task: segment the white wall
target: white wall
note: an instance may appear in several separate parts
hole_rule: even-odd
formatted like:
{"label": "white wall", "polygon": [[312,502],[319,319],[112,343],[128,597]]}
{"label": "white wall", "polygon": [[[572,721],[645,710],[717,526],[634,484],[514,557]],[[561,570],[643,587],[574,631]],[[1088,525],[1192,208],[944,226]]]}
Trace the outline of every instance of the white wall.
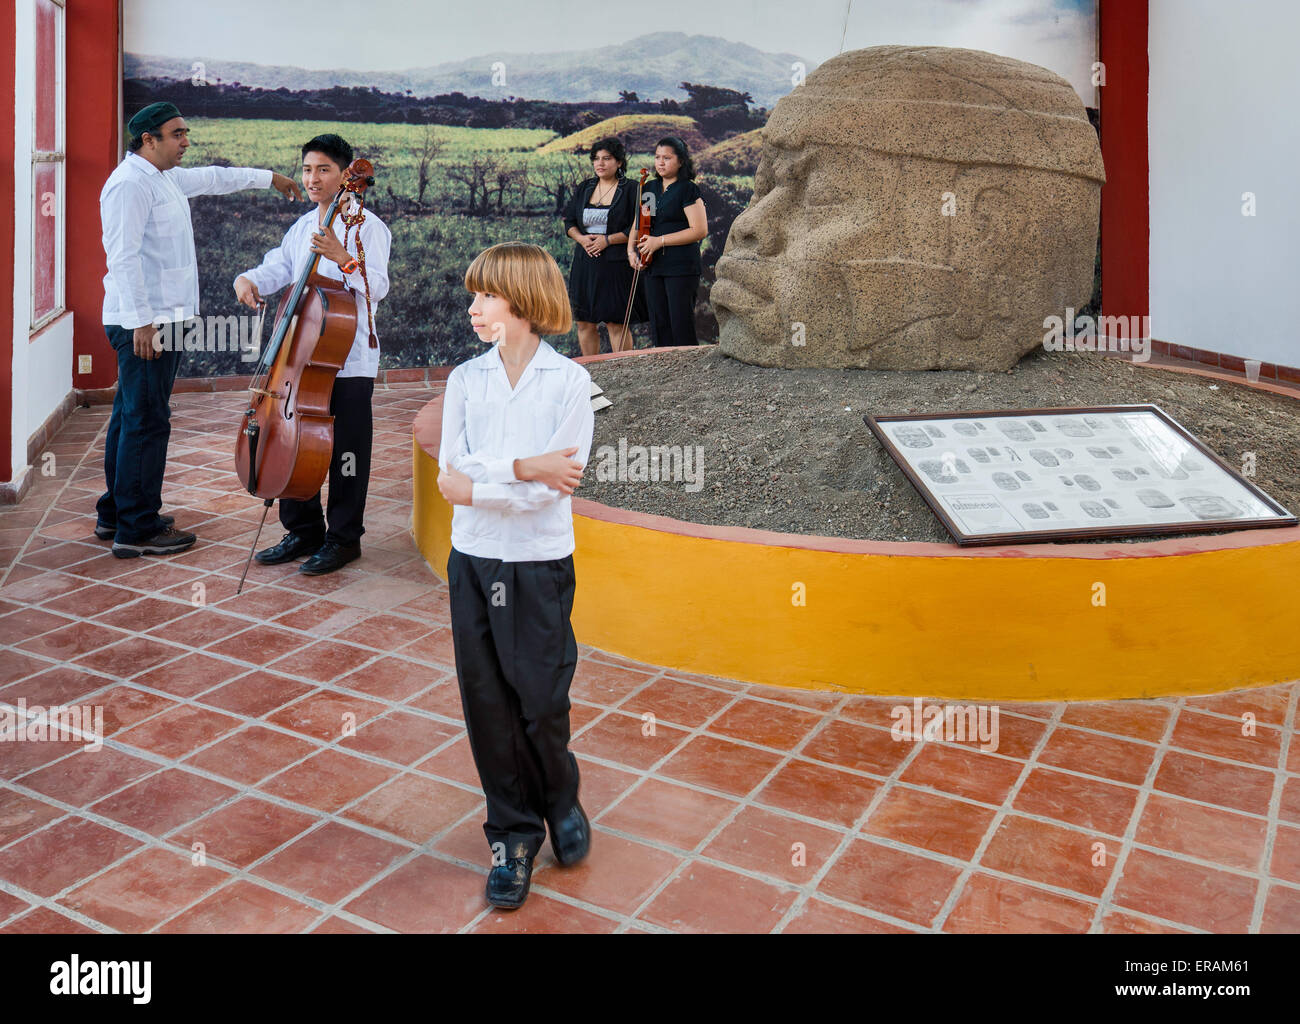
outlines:
{"label": "white wall", "polygon": [[[26,389],[26,429],[23,435],[24,457],[27,438],[36,431],[72,390],[73,338],[73,318],[71,314],[65,314],[53,324],[47,326],[36,339],[27,345]],[[15,394],[15,407],[19,397]]]}
{"label": "white wall", "polygon": [[34,341],[30,341],[32,269],[31,261],[32,205],[32,171],[31,158],[35,63],[35,15],[32,0],[17,0],[15,52],[16,74],[15,86],[14,231],[13,363],[11,368],[13,384],[12,440],[11,457],[16,482],[27,464],[27,440],[72,390],[72,315],[68,315],[48,326]]}
{"label": "white wall", "polygon": [[[1150,293],[1153,336],[1161,341],[1292,366],[1300,366],[1300,335],[1294,298],[1300,283],[1300,203],[1297,199],[1297,172],[1300,167],[1300,133],[1297,129],[1300,89],[1296,47],[1300,34],[1300,4],[1292,0],[1252,0],[1242,5],[1213,0],[1149,0]],[[1244,192],[1255,194],[1256,216],[1242,216]]]}

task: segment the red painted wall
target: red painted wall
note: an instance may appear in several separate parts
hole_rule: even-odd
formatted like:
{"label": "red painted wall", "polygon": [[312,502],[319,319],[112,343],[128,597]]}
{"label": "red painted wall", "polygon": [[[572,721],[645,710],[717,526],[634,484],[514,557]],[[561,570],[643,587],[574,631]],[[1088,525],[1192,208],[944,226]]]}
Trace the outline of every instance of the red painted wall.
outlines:
{"label": "red painted wall", "polygon": [[1144,316],[1150,313],[1149,299],[1148,20],[1148,0],[1099,0],[1099,57],[1105,68],[1105,83],[1100,90],[1101,143],[1107,179],[1102,191],[1101,229],[1102,249],[1102,302],[1105,315]]}
{"label": "red painted wall", "polygon": [[[107,268],[102,246],[98,198],[102,186],[120,160],[119,96],[121,89],[119,66],[120,42],[119,6],[117,0],[69,0],[66,7],[67,217],[66,306],[73,311],[73,387],[84,390],[111,387],[116,381],[116,358],[101,325],[103,294],[102,280]],[[89,353],[93,358],[91,375],[77,374],[77,355]]]}
{"label": "red painted wall", "polygon": [[[5,254],[0,263],[5,268],[0,273],[0,360],[3,364],[0,387],[0,481],[10,481],[14,476],[11,456],[13,403],[13,305],[14,275],[11,261],[14,250],[14,229],[12,212],[15,208],[15,190],[12,172],[0,176],[9,185],[0,187],[0,195],[5,197],[5,211],[0,211],[0,253]],[[12,115],[2,116],[15,110],[15,73],[16,11],[13,4],[0,5],[0,166],[12,170],[14,163],[15,119]]]}

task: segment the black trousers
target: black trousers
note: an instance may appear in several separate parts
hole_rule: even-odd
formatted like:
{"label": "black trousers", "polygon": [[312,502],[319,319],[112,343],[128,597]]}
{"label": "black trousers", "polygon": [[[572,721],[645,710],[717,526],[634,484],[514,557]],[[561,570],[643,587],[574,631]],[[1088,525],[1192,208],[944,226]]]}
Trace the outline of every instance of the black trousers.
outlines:
{"label": "black trousers", "polygon": [[278,516],[286,531],[314,540],[322,539],[349,546],[358,543],[364,531],[363,518],[370,473],[373,430],[372,401],[374,379],[366,377],[335,378],[329,410],[334,417],[334,446],[328,477],[329,489],[326,510],[322,510],[320,492],[308,500],[280,499]]}
{"label": "black trousers", "polygon": [[645,273],[644,277],[652,343],[655,347],[698,345],[695,324],[695,306],[700,275],[664,276],[660,277]]}
{"label": "black trousers", "polygon": [[453,548],[447,565],[455,662],[470,746],[487,802],[487,820],[483,828],[490,847],[503,842],[508,856],[536,856],[546,838],[546,820],[566,812],[578,798],[579,776],[577,761],[570,751],[569,690],[576,666],[577,646],[570,622],[575,586],[572,556],[550,561],[508,562],[467,555]]}

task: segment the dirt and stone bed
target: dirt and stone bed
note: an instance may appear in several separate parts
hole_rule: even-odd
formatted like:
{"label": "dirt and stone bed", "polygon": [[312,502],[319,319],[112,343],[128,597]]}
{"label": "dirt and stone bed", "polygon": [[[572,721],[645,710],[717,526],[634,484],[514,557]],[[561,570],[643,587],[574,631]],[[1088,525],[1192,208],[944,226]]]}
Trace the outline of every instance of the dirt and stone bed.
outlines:
{"label": "dirt and stone bed", "polygon": [[[899,372],[762,368],[722,356],[716,345],[695,350],[633,357],[588,365],[592,377],[615,405],[596,413],[593,457],[577,495],[608,505],[702,524],[747,527],[791,533],[893,541],[951,542],[950,535],[862,420],[865,415],[1155,403],[1238,472],[1245,452],[1255,452],[1255,484],[1293,513],[1300,509],[1300,400],[1092,353],[1038,351],[1026,357],[1009,373],[962,371]],[[618,446],[621,438],[629,445],[703,446],[702,487],[692,493],[685,482],[602,481],[596,476],[596,451],[603,445]],[[1160,539],[1160,535],[1124,537],[1129,542]]]}

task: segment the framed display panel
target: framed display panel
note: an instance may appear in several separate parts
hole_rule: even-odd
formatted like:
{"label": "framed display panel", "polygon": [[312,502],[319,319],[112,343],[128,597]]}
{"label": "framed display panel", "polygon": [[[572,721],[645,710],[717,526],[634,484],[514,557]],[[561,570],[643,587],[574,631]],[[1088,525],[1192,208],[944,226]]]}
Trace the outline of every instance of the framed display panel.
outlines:
{"label": "framed display panel", "polygon": [[1143,534],[1171,534],[1297,525],[1296,517],[1236,472],[1156,405],[1136,405],[942,413],[921,415],[864,416],[864,420],[959,545],[1037,542]]}

